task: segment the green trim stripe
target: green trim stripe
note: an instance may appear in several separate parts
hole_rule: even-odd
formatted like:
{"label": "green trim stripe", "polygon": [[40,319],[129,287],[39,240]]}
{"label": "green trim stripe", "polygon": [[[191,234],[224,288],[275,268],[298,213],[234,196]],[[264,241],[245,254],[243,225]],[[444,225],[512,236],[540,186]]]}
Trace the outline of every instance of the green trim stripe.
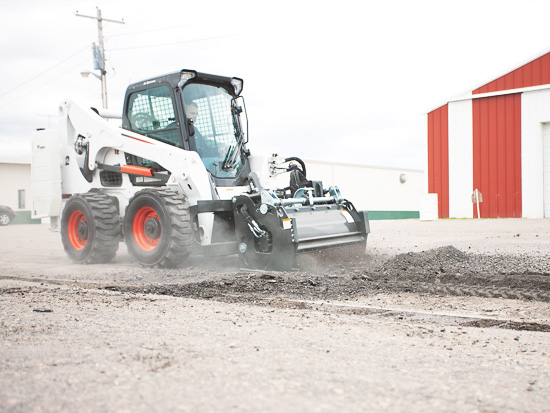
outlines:
{"label": "green trim stripe", "polygon": [[15,212],[17,216],[10,223],[10,225],[27,224],[39,224],[41,223],[41,219],[32,219],[31,216],[31,211],[15,211]]}
{"label": "green trim stripe", "polygon": [[404,219],[419,219],[420,217],[419,211],[368,211],[369,220],[383,220]]}

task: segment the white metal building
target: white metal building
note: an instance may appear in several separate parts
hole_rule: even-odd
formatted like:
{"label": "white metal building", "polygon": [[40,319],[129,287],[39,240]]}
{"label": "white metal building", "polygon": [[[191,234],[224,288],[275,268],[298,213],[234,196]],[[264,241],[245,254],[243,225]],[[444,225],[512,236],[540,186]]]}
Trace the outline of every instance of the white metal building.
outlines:
{"label": "white metal building", "polygon": [[[369,219],[390,219],[419,218],[420,204],[425,191],[425,180],[423,171],[342,163],[315,161],[304,161],[306,165],[307,178],[313,180],[322,180],[325,188],[334,185],[339,187],[343,196],[351,201],[357,209],[369,211]],[[286,186],[281,181],[282,186]]]}
{"label": "white metal building", "polygon": [[26,160],[4,159],[0,159],[0,205],[5,205],[11,207],[17,214],[17,218],[12,222],[17,223],[28,223],[32,222],[30,216],[30,210],[32,205],[31,180],[31,167],[30,162]]}
{"label": "white metal building", "polygon": [[[421,199],[425,192],[425,185],[424,172],[417,170],[380,167],[352,164],[315,161],[305,161],[308,179],[323,181],[325,189],[336,184],[340,189],[343,196],[353,202],[357,209],[369,211],[369,219],[392,219],[419,218],[420,205]],[[0,159],[0,205],[8,205],[18,213],[17,223],[23,223],[33,222],[30,217],[32,203],[31,166],[29,161]],[[281,186],[287,186],[288,175],[284,174],[281,178]]]}

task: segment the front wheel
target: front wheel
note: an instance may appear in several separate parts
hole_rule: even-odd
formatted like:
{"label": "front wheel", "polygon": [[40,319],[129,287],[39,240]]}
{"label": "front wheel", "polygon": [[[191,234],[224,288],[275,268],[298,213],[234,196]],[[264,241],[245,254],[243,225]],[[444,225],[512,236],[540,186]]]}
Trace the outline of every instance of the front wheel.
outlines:
{"label": "front wheel", "polygon": [[191,250],[192,232],[188,207],[185,197],[174,191],[158,189],[147,189],[138,192],[130,202],[125,214],[124,227],[125,241],[129,252],[136,261],[147,267],[173,268],[182,264],[187,258]]}
{"label": "front wheel", "polygon": [[121,229],[117,201],[113,198],[101,193],[89,193],[81,195],[75,195],[70,198],[64,208],[61,223],[61,231],[63,246],[69,258],[75,262],[86,264],[110,262],[115,257],[119,244]]}
{"label": "front wheel", "polygon": [[3,226],[7,226],[11,221],[10,216],[4,213],[0,213],[0,225]]}

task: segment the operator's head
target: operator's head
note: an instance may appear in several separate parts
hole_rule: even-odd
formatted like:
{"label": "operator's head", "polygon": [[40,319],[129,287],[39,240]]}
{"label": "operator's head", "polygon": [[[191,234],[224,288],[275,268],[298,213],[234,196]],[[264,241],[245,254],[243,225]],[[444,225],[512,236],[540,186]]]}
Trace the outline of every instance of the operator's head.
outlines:
{"label": "operator's head", "polygon": [[192,102],[186,106],[186,114],[188,119],[192,119],[192,120],[195,125],[197,120],[198,114],[198,107],[196,103]]}

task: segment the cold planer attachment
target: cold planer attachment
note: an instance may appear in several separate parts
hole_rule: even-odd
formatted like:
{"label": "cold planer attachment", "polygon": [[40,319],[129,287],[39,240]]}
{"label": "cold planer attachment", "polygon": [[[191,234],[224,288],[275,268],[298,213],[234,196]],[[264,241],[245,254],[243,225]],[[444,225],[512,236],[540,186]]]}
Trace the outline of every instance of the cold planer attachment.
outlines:
{"label": "cold planer attachment", "polygon": [[235,223],[235,230],[239,253],[245,264],[251,267],[265,269],[288,270],[294,267],[296,252],[345,244],[366,243],[370,230],[367,212],[356,211],[352,203],[342,198],[337,187],[329,188],[330,196],[316,197],[310,196],[314,191],[303,191],[288,199],[279,199],[272,190],[264,190],[258,195],[239,195],[232,199]]}

